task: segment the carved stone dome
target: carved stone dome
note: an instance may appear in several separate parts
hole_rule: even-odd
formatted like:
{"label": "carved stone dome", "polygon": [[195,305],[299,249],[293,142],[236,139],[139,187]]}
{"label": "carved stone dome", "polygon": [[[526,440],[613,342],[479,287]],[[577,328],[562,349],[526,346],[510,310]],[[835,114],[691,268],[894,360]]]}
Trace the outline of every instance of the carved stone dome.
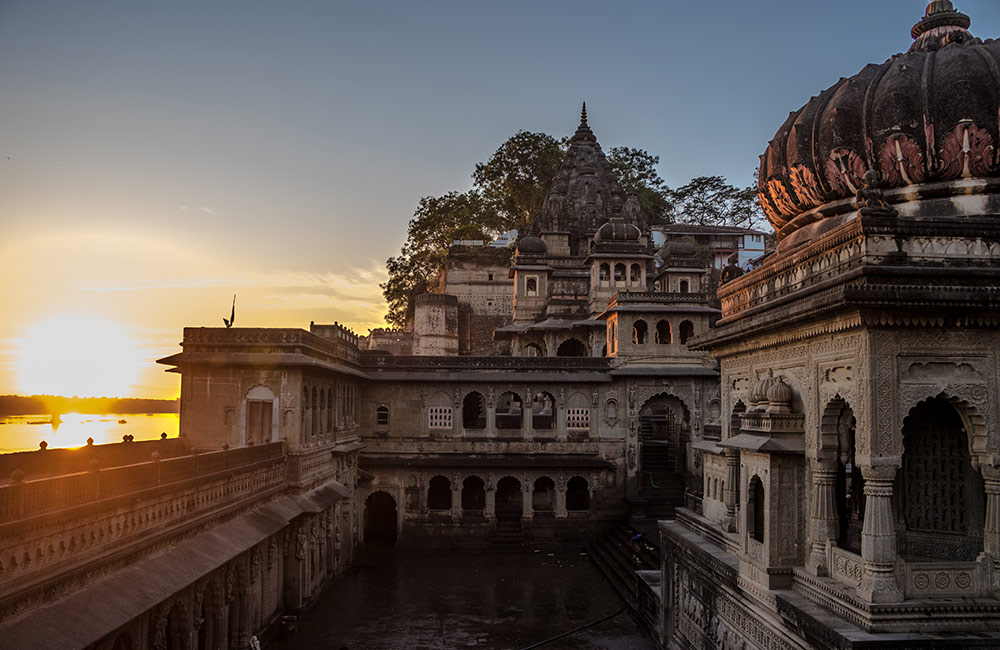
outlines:
{"label": "carved stone dome", "polygon": [[666,254],[672,257],[679,257],[683,258],[696,256],[698,250],[693,242],[682,240],[677,240],[670,243],[667,247]]}
{"label": "carved stone dome", "polygon": [[748,397],[751,408],[758,407],[768,404],[768,392],[773,384],[777,381],[773,375],[773,370],[769,369],[766,375],[760,376],[752,388]]}
{"label": "carved stone dome", "polygon": [[642,233],[636,225],[624,221],[616,220],[612,220],[602,225],[598,230],[594,238],[597,243],[620,242],[630,243],[639,241]]}
{"label": "carved stone dome", "polygon": [[785,381],[783,376],[774,379],[767,391],[767,401],[769,404],[769,411],[782,411],[787,412],[792,402],[793,394],[792,389]]}
{"label": "carved stone dome", "polygon": [[520,254],[539,255],[544,255],[547,251],[547,247],[544,241],[538,237],[532,235],[528,235],[520,239],[517,245],[517,250]]}
{"label": "carved stone dome", "polygon": [[790,115],[761,157],[758,191],[762,208],[781,239],[813,223],[853,208],[853,203],[837,206],[831,204],[854,198],[868,169],[878,173],[877,187],[884,189],[888,200],[897,204],[917,195],[910,186],[920,186],[936,196],[951,196],[969,192],[954,183],[963,179],[997,176],[998,106],[1000,102],[1000,41],[982,41],[969,34],[970,18],[956,10],[949,0],[931,1],[924,16],[910,31],[915,41],[909,50],[881,64],[870,64],[853,77],[839,81]]}

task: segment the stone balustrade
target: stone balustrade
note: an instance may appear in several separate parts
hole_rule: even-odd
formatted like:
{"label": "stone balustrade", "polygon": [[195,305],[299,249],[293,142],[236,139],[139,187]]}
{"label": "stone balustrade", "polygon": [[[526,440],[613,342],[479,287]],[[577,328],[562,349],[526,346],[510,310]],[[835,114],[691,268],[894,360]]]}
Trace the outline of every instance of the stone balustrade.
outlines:
{"label": "stone balustrade", "polygon": [[284,489],[287,484],[283,442],[201,454],[17,483],[0,488],[0,620],[52,597],[50,579],[54,575],[61,576],[60,584],[69,588],[75,580],[83,581],[103,575],[109,570],[171,541],[173,537],[244,508]]}

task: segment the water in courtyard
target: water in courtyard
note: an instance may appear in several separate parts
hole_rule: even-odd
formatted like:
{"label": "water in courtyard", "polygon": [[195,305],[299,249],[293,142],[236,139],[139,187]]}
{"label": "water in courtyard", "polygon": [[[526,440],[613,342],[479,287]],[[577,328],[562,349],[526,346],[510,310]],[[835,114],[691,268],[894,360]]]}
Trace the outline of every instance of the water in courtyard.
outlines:
{"label": "water in courtyard", "polygon": [[[464,648],[520,650],[619,612],[624,605],[585,554],[569,550],[512,552],[369,552],[361,556],[358,570],[339,578],[309,613],[293,639],[276,641],[272,647],[290,650],[448,650]],[[627,609],[600,623],[562,639],[540,646],[546,650],[654,650],[655,646]]]}

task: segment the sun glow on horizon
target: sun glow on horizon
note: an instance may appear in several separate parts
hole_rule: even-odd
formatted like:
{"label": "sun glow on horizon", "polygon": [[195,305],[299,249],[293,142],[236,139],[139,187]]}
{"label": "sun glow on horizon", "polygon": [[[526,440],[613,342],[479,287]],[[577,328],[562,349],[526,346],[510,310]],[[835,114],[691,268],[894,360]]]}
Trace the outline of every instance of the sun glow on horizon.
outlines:
{"label": "sun glow on horizon", "polygon": [[77,314],[64,314],[31,326],[26,336],[18,341],[17,360],[18,385],[22,394],[41,394],[120,397],[130,397],[144,359],[141,350],[126,328],[112,321],[91,315]]}

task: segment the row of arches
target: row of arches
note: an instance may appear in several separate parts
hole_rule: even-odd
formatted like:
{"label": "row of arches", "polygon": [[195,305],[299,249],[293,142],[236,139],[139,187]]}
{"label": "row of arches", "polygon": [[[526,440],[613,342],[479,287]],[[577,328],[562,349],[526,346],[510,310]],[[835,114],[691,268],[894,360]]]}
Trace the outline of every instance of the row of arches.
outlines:
{"label": "row of arches", "polygon": [[[427,492],[427,506],[429,511],[450,511],[453,506],[453,494],[452,481],[445,476],[437,475],[430,480]],[[486,487],[482,478],[474,475],[463,479],[460,495],[460,502],[462,511],[481,511],[485,509],[486,501]],[[555,482],[547,476],[541,476],[534,481],[532,489],[532,508],[535,513],[555,511],[557,494]],[[568,480],[566,486],[565,505],[567,511],[587,511],[590,506],[589,482],[581,476],[575,476]],[[520,481],[513,477],[505,477],[498,482],[498,499],[504,500],[505,487],[515,491],[519,496],[521,486]]]}
{"label": "row of arches", "polygon": [[629,266],[624,263],[601,263],[598,268],[597,280],[601,286],[613,286],[626,285],[638,285],[642,283],[643,274],[641,265],[637,263],[633,263]]}
{"label": "row of arches", "polygon": [[[589,356],[588,346],[577,338],[571,337],[561,342],[556,349],[555,357],[585,357]],[[522,349],[522,356],[531,357],[542,357],[546,356],[546,351],[543,343],[537,342],[531,342],[524,345]]]}
{"label": "row of arches", "polygon": [[[660,345],[673,344],[673,332],[671,324],[668,320],[662,319],[657,322],[653,331],[653,343]],[[648,323],[641,318],[633,322],[633,345],[644,345],[650,342],[650,329]],[[694,323],[689,320],[682,320],[678,327],[678,342],[683,345],[694,336]]]}
{"label": "row of arches", "polygon": [[[892,481],[891,516],[896,532],[897,554],[907,561],[974,561],[984,549],[985,504],[986,499],[984,478],[975,464],[968,427],[961,407],[941,394],[919,402],[910,409],[903,421],[901,462]],[[856,420],[850,404],[839,396],[829,401],[821,416],[817,469],[835,474],[830,510],[836,514],[836,520],[827,534],[840,547],[860,555],[867,503],[864,477],[857,461]],[[746,494],[735,493],[736,499],[745,509],[743,524],[749,538],[763,543],[766,533],[766,488],[761,476],[754,473],[745,484]],[[747,410],[742,402],[737,402],[731,414],[730,437],[739,433],[739,416]]]}
{"label": "row of arches", "polygon": [[358,424],[358,413],[360,401],[360,388],[352,383],[339,381],[332,385],[326,384],[304,385],[302,395],[301,426],[303,444],[308,445],[332,441],[334,428],[350,428]]}

